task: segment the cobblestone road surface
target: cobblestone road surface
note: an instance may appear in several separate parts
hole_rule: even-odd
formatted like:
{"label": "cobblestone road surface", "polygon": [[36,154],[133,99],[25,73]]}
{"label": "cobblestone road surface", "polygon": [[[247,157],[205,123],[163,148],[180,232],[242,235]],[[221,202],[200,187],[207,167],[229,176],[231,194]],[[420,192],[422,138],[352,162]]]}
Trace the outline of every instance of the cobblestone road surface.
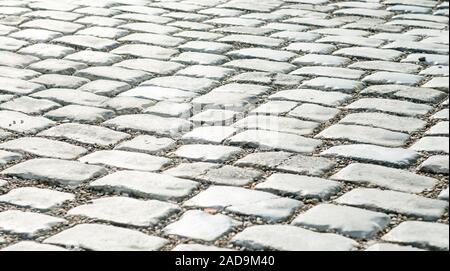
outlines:
{"label": "cobblestone road surface", "polygon": [[325,0],[153,0],[0,0],[0,250],[425,250],[448,250],[449,111],[448,107],[449,75],[448,1],[408,0],[331,1]]}

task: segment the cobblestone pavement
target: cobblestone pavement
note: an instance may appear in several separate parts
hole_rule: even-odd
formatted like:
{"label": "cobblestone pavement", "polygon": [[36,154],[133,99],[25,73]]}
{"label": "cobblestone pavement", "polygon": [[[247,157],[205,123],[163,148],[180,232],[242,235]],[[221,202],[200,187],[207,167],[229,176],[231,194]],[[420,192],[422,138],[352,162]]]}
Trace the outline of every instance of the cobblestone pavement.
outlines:
{"label": "cobblestone pavement", "polygon": [[0,250],[370,250],[449,250],[448,204],[449,142],[448,76],[449,72],[448,1],[418,0],[380,0],[354,1],[299,0],[0,0]]}

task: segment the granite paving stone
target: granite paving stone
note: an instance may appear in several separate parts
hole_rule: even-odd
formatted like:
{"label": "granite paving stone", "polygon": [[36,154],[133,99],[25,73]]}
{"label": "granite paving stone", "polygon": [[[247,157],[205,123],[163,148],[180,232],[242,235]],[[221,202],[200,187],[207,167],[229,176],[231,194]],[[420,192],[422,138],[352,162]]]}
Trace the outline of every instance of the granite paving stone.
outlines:
{"label": "granite paving stone", "polygon": [[242,245],[250,249],[257,250],[263,250],[267,249],[271,250],[300,251],[348,251],[356,249],[357,243],[351,239],[334,234],[326,233],[319,233],[293,226],[279,225],[266,225],[262,226],[254,226],[248,228],[234,237],[233,242],[237,244]]}
{"label": "granite paving stone", "polygon": [[349,182],[355,182],[368,183],[382,187],[403,192],[420,193],[427,189],[431,188],[437,184],[438,180],[428,177],[415,174],[408,171],[386,167],[377,165],[354,163],[343,169],[331,177],[332,179]]}
{"label": "granite paving stone", "polygon": [[408,221],[402,223],[387,234],[383,236],[382,240],[409,245],[424,247],[430,247],[435,248],[441,250],[448,250],[449,246],[448,238],[449,232],[448,226],[444,224],[438,223],[425,222],[415,221]]}
{"label": "granite paving stone", "polygon": [[198,183],[184,179],[161,174],[137,171],[119,171],[91,182],[89,185],[92,189],[106,191],[112,191],[140,197],[161,200],[179,200],[191,194],[198,187]]}
{"label": "granite paving stone", "polygon": [[42,189],[31,187],[24,187],[12,190],[8,193],[0,196],[0,202],[2,202],[18,206],[34,208],[34,209],[47,210],[54,208],[62,204],[67,201],[71,201],[75,199],[75,197],[73,194],[46,189]]}
{"label": "granite paving stone", "polygon": [[62,0],[0,0],[0,232],[0,251],[85,251],[100,250],[181,251],[329,250],[388,251],[448,251],[449,123],[449,3],[445,0],[372,0],[358,1],[336,0]]}
{"label": "granite paving stone", "polygon": [[210,208],[229,211],[229,212],[251,216],[261,217],[270,221],[279,221],[286,220],[295,210],[304,205],[299,201],[287,198],[280,197],[270,193],[235,187],[221,186],[212,186],[184,203],[184,206],[202,208]]}
{"label": "granite paving stone", "polygon": [[66,230],[44,240],[44,243],[49,244],[54,244],[63,246],[96,251],[152,251],[157,250],[167,244],[167,240],[158,237],[147,235],[138,231],[119,227],[99,224],[80,224],[72,228]]}
{"label": "granite paving stone", "polygon": [[64,219],[42,214],[31,212],[26,212],[14,210],[0,212],[0,230],[17,234],[21,234],[30,237],[34,237],[41,231],[49,230],[53,227],[66,221]]}
{"label": "granite paving stone", "polygon": [[445,202],[412,194],[387,190],[372,189],[366,188],[357,188],[345,194],[336,200],[337,203],[341,204],[370,209],[379,210],[402,214],[409,216],[422,218],[425,220],[435,220],[441,217],[448,208],[448,202]]}
{"label": "granite paving stone", "polygon": [[94,200],[88,204],[78,206],[68,211],[67,215],[72,216],[82,216],[104,221],[109,221],[113,223],[127,226],[131,225],[141,227],[153,226],[171,215],[179,211],[178,205],[154,200],[145,201],[124,197],[109,197]]}
{"label": "granite paving stone", "polygon": [[[75,186],[106,173],[106,171],[103,167],[91,165],[86,165],[79,162],[55,159],[43,158],[38,158],[26,161],[9,168],[1,172],[4,176],[15,176],[24,179],[28,179],[70,186]],[[61,172],[60,168],[64,168],[65,170]]]}
{"label": "granite paving stone", "polygon": [[214,241],[230,231],[239,223],[224,215],[219,214],[213,215],[197,210],[190,210],[183,214],[179,221],[169,225],[163,231],[168,235],[176,235],[193,239],[208,241]]}
{"label": "granite paving stone", "polygon": [[357,208],[330,204],[320,204],[307,211],[306,213],[300,215],[293,221],[293,225],[311,228],[324,232],[332,230],[345,235],[356,238],[370,238],[389,225],[390,217],[383,213],[375,212]]}

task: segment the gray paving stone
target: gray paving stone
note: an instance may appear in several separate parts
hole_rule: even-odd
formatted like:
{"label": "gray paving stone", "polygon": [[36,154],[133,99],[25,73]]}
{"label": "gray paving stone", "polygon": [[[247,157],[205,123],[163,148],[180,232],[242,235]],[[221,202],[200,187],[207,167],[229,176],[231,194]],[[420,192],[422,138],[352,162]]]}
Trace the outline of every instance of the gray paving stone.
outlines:
{"label": "gray paving stone", "polygon": [[141,112],[145,109],[155,104],[155,102],[151,100],[133,97],[115,97],[108,100],[104,102],[99,106],[114,110],[119,114],[132,114]]}
{"label": "gray paving stone", "polygon": [[14,210],[9,211],[5,211],[0,213],[0,229],[3,231],[23,235],[30,237],[34,237],[41,231],[49,230],[53,227],[65,222],[65,220],[60,218],[42,214],[30,212],[25,212]]}
{"label": "gray paving stone", "polygon": [[160,153],[173,148],[176,146],[175,141],[169,138],[159,138],[152,136],[140,135],[129,141],[122,142],[114,148],[117,150],[133,152],[138,152],[152,154]]}
{"label": "gray paving stone", "polygon": [[[64,59],[69,60],[86,63],[87,64],[93,66],[104,66],[102,65],[108,66],[116,63],[124,59],[120,56],[115,54],[104,52],[97,51],[93,51],[88,49],[88,50],[79,51],[75,53],[65,56]],[[127,76],[125,73],[123,76]]]}
{"label": "gray paving stone", "polygon": [[382,113],[354,113],[348,115],[342,119],[341,119],[339,123],[346,124],[354,124],[382,128],[395,131],[411,133],[422,129],[426,126],[426,122],[416,118],[406,117],[401,117],[393,115]]}
{"label": "gray paving stone", "polygon": [[398,114],[412,116],[419,116],[427,114],[432,108],[428,105],[421,104],[404,101],[376,98],[362,98],[347,106],[348,109],[364,109],[370,111],[379,111]]}
{"label": "gray paving stone", "polygon": [[415,63],[421,63],[431,65],[447,65],[449,64],[449,60],[444,55],[436,54],[435,54],[413,53],[415,54],[409,54],[406,58],[402,60],[402,62]]}
{"label": "gray paving stone", "polygon": [[75,200],[75,195],[68,193],[61,192],[47,189],[42,189],[31,187],[24,187],[22,188],[17,188],[12,190],[6,194],[0,196],[0,202],[2,202],[23,207],[28,207],[36,209],[47,210],[57,207],[65,202]]}
{"label": "gray paving stone", "polygon": [[191,210],[184,213],[180,220],[167,226],[163,231],[168,235],[176,235],[192,239],[202,240],[210,242],[216,240],[233,229],[239,223],[226,216],[219,214],[213,215],[197,210]]}
{"label": "gray paving stone", "polygon": [[357,246],[357,243],[351,239],[334,234],[326,233],[318,233],[297,227],[293,226],[279,225],[265,225],[263,226],[255,226],[248,228],[234,237],[232,241],[237,244],[248,248],[252,250],[263,250],[267,249],[272,250],[297,251],[344,251],[355,250]]}
{"label": "gray paving stone", "polygon": [[281,91],[277,93],[270,96],[270,100],[283,100],[301,102],[306,102],[319,104],[323,105],[336,106],[341,104],[348,100],[352,96],[338,92],[321,91],[309,89],[294,89],[290,90]]}
{"label": "gray paving stone", "polygon": [[0,91],[10,93],[16,95],[24,95],[28,94],[44,89],[44,88],[45,87],[40,84],[26,81],[25,80],[9,78],[0,77],[0,82],[2,86],[0,87]]}
{"label": "gray paving stone", "polygon": [[28,134],[32,134],[53,126],[55,123],[47,118],[41,117],[30,116],[22,113],[12,111],[2,110],[0,113],[0,128],[20,133]]}
{"label": "gray paving stone", "polygon": [[237,167],[233,166],[226,165],[220,168],[214,168],[210,169],[205,173],[198,178],[200,179],[214,184],[221,185],[244,186],[248,185],[252,183],[257,179],[261,177],[264,173],[262,171],[251,169]]}
{"label": "gray paving stone", "polygon": [[307,135],[313,133],[314,129],[320,126],[315,122],[299,120],[294,118],[281,117],[275,116],[250,116],[233,124],[233,126],[240,129],[244,129],[248,130],[252,129],[260,131],[261,130],[266,130],[284,133],[299,135]]}
{"label": "gray paving stone", "polygon": [[0,150],[0,166],[4,166],[8,164],[9,163],[13,162],[22,158],[22,156],[21,154],[7,151]]}
{"label": "gray paving stone", "polygon": [[422,76],[407,74],[403,73],[389,72],[377,72],[375,73],[370,75],[364,78],[363,81],[370,84],[396,84],[414,86],[424,79]]}
{"label": "gray paving stone", "polygon": [[[26,161],[9,168],[3,171],[2,174],[8,176],[15,176],[24,179],[28,179],[57,184],[69,186],[77,186],[84,182],[104,174],[107,173],[105,169],[98,166],[86,165],[78,162],[55,159],[41,158],[37,158]],[[60,168],[64,168],[65,170],[61,172]]]}
{"label": "gray paving stone", "polygon": [[287,50],[299,53],[320,54],[327,54],[331,53],[337,49],[334,45],[333,45],[318,43],[298,42],[294,43],[291,43],[288,47],[287,45],[286,50]]}
{"label": "gray paving stone", "polygon": [[71,34],[83,28],[83,25],[75,23],[69,22],[65,22],[56,20],[46,19],[38,19],[30,21],[29,21],[21,25],[21,27],[30,28],[36,28],[48,30],[57,32],[61,32],[65,34]]}
{"label": "gray paving stone", "polygon": [[233,124],[239,117],[241,113],[235,111],[227,110],[226,110],[209,109],[195,115],[188,120],[191,120],[196,125],[225,126]]}
{"label": "gray paving stone", "polygon": [[210,246],[195,244],[181,244],[177,246],[171,251],[233,251],[233,250],[221,248],[220,247]]}
{"label": "gray paving stone", "polygon": [[288,114],[290,116],[307,120],[310,120],[318,122],[326,122],[334,118],[340,111],[337,109],[332,108],[328,107],[324,107],[319,105],[311,104],[306,104],[306,103],[297,107]]}
{"label": "gray paving stone", "polygon": [[297,105],[298,104],[294,102],[284,101],[270,101],[266,103],[261,105],[255,109],[251,111],[252,114],[259,115],[283,115],[294,109]]}
{"label": "gray paving stone", "polygon": [[140,197],[161,200],[180,200],[194,192],[199,185],[198,183],[191,181],[166,175],[154,173],[135,171],[119,171],[90,183],[90,187],[96,190],[110,191],[122,193],[129,195],[134,195]]}
{"label": "gray paving stone", "polygon": [[[236,145],[242,145],[249,146],[257,148],[264,150],[273,150],[271,149],[279,150],[296,152],[303,153],[307,153],[312,152],[318,147],[322,144],[322,141],[308,138],[301,136],[293,134],[284,133],[273,131],[253,130],[250,130],[240,133],[233,137],[228,140],[231,144]],[[289,142],[289,145],[284,143]]]}
{"label": "gray paving stone", "polygon": [[34,62],[38,61],[40,59],[38,58],[33,56],[17,54],[12,52],[2,51],[0,53],[0,65],[10,67],[19,68],[23,68]]}
{"label": "gray paving stone", "polygon": [[296,56],[296,54],[284,51],[280,51],[262,48],[245,48],[247,49],[242,49],[234,51],[228,52],[227,55],[230,56],[234,58],[259,58],[271,60],[276,61],[288,61],[294,57]]}
{"label": "gray paving stone", "polygon": [[229,45],[228,44],[215,42],[203,41],[190,41],[178,47],[180,49],[186,51],[191,51],[196,52],[207,53],[220,54],[230,50],[233,47]]}
{"label": "gray paving stone", "polygon": [[241,188],[222,186],[212,186],[183,204],[188,207],[209,208],[224,210],[229,212],[251,216],[261,217],[267,220],[276,222],[285,220],[298,208],[302,206],[301,202],[291,199],[279,197],[269,193]]}
{"label": "gray paving stone", "polygon": [[425,134],[426,135],[434,136],[439,135],[449,136],[449,123],[448,121],[444,121],[438,123],[429,129]]}
{"label": "gray paving stone", "polygon": [[419,170],[423,172],[427,172],[439,174],[448,174],[449,172],[449,156],[437,155],[436,156],[432,156],[430,157],[420,165]]}
{"label": "gray paving stone", "polygon": [[356,57],[364,59],[371,59],[378,60],[391,61],[397,59],[403,54],[399,51],[388,49],[382,49],[367,47],[351,47],[349,48],[344,48],[336,51],[332,54],[347,57]]}
{"label": "gray paving stone", "polygon": [[[48,88],[50,88],[73,89],[78,88],[85,84],[89,82],[89,80],[81,77],[73,76],[69,75],[51,74],[46,74],[39,77],[30,81],[46,86]],[[44,90],[42,93],[46,93],[48,92]],[[53,90],[50,91],[54,91],[54,89]]]}
{"label": "gray paving stone", "polygon": [[33,137],[22,137],[17,139],[6,141],[0,144],[0,149],[15,151],[24,152],[43,157],[65,159],[74,159],[87,152],[85,148],[77,146],[64,142],[46,139],[47,138]]}
{"label": "gray paving stone", "polygon": [[188,144],[195,143],[201,143],[220,144],[232,136],[237,133],[238,130],[232,127],[226,126],[212,126],[208,127],[200,127],[196,128],[182,136],[182,140]]}
{"label": "gray paving stone", "polygon": [[425,87],[439,89],[448,92],[449,88],[449,82],[448,77],[435,77],[423,85],[422,87]]}
{"label": "gray paving stone", "polygon": [[413,145],[411,147],[412,150],[420,151],[425,152],[440,153],[444,153],[448,154],[449,152],[449,144],[448,137],[427,136],[429,137],[424,137],[420,139]]}
{"label": "gray paving stone", "polygon": [[389,212],[397,213],[409,216],[419,217],[425,220],[435,220],[441,217],[448,207],[448,202],[426,198],[421,196],[399,192],[385,190],[361,188],[357,188],[345,194],[336,200],[336,203],[376,210],[383,210]]}
{"label": "gray paving stone", "polygon": [[445,120],[449,120],[449,109],[442,109],[442,110],[438,112],[431,116],[432,119]]}
{"label": "gray paving stone", "polygon": [[0,251],[43,251],[41,252],[48,251],[54,252],[57,251],[67,251],[67,250],[61,247],[57,246],[38,243],[37,243],[33,241],[22,241],[2,249]]}
{"label": "gray paving stone", "polygon": [[384,236],[383,236],[382,240],[409,245],[424,247],[429,247],[441,250],[449,250],[449,232],[448,225],[444,224],[427,222],[415,221],[408,221],[404,222]]}
{"label": "gray paving stone", "polygon": [[349,125],[335,124],[326,129],[317,135],[316,138],[326,139],[341,140],[345,140],[355,142],[366,143],[384,146],[397,147],[403,146],[410,137],[409,135],[404,133],[394,132],[379,128],[374,128],[365,126],[353,125]]}
{"label": "gray paving stone", "polygon": [[444,190],[439,194],[438,199],[448,201],[449,199],[449,188],[447,187],[448,188]]}
{"label": "gray paving stone", "polygon": [[386,243],[377,243],[367,248],[365,251],[375,251],[373,252],[380,251],[391,251],[389,252],[398,251],[408,251],[415,252],[424,251],[424,250],[417,248],[409,246],[403,246],[394,244]]}
{"label": "gray paving stone", "polygon": [[172,58],[172,61],[179,62],[184,64],[195,65],[219,65],[225,63],[228,59],[227,57],[216,54],[201,53],[193,52],[184,52],[176,57]]}
{"label": "gray paving stone", "polygon": [[[191,127],[191,123],[185,120],[177,118],[165,118],[153,115],[145,114],[138,114],[134,115],[123,115],[107,121],[104,124],[107,126],[113,127],[119,130],[130,130],[141,131],[150,133],[162,136],[171,136],[178,137],[181,133],[189,131]],[[155,123],[151,126],[148,126],[147,123]]]}
{"label": "gray paving stone", "polygon": [[131,86],[126,83],[117,81],[109,80],[96,80],[88,83],[82,86],[79,90],[89,92],[100,95],[109,96],[114,96],[131,88]]}
{"label": "gray paving stone", "polygon": [[94,36],[99,38],[110,39],[116,39],[125,36],[128,32],[128,31],[117,29],[112,27],[100,26],[94,26],[84,29],[83,29],[77,32],[77,34],[81,35]]}
{"label": "gray paving stone", "polygon": [[224,64],[225,67],[229,67],[231,68],[258,71],[276,73],[287,73],[295,69],[297,67],[289,63],[277,62],[268,60],[258,59],[237,59],[239,60],[234,60]]}
{"label": "gray paving stone", "polygon": [[179,102],[184,102],[198,96],[196,93],[177,89],[173,88],[169,88],[152,86],[141,86],[136,88],[129,90],[120,94],[119,97],[135,97],[154,100],[158,101]]}
{"label": "gray paving stone", "polygon": [[129,59],[113,65],[117,67],[121,67],[134,70],[138,70],[152,74],[167,75],[171,74],[183,68],[185,66],[179,63],[164,61],[149,59]]}
{"label": "gray paving stone", "polygon": [[180,103],[168,101],[160,101],[154,105],[144,110],[144,113],[147,113],[163,117],[186,118],[190,117],[192,114],[192,105],[188,103]]}
{"label": "gray paving stone", "polygon": [[349,145],[343,145],[332,147],[322,152],[321,155],[325,156],[345,158],[353,159],[358,161],[367,162],[375,162],[402,167],[408,166],[418,160],[420,156],[420,154],[414,151],[406,149],[400,148],[391,148],[365,144],[351,144]]}
{"label": "gray paving stone", "polygon": [[211,162],[224,162],[229,160],[241,153],[242,149],[238,147],[212,145],[211,145],[192,144],[194,145],[184,145],[174,152],[176,156],[196,161]]}
{"label": "gray paving stone", "polygon": [[341,91],[345,93],[353,93],[363,88],[364,84],[358,81],[343,79],[327,77],[319,77],[303,82],[301,86],[307,88],[318,89],[330,91]]}
{"label": "gray paving stone", "polygon": [[291,73],[295,75],[313,76],[317,76],[334,77],[348,79],[358,79],[365,73],[362,71],[344,68],[332,67],[312,66],[310,67],[303,67]]}
{"label": "gray paving stone", "polygon": [[370,238],[372,237],[389,225],[390,217],[383,213],[375,212],[357,208],[330,204],[320,204],[300,215],[293,221],[293,225],[311,228],[321,231],[335,231],[341,234],[356,238]]}
{"label": "gray paving stone", "polygon": [[176,73],[177,76],[187,76],[201,78],[205,78],[213,80],[219,80],[223,79],[228,76],[232,75],[234,72],[234,70],[229,68],[220,67],[209,65],[193,65],[181,70]]}
{"label": "gray paving stone", "polygon": [[401,85],[373,85],[365,89],[360,93],[367,94],[371,94],[392,95],[396,97],[405,98],[413,100],[416,100],[420,102],[424,102],[429,103],[436,102],[442,99],[446,95],[442,91],[436,90],[429,88],[417,87],[413,87]]}
{"label": "gray paving stone", "polygon": [[100,79],[115,80],[123,81],[130,84],[134,84],[145,80],[149,78],[149,74],[145,72],[141,71],[132,70],[126,69],[119,67],[92,67],[77,72],[76,75],[85,77],[94,80]]}
{"label": "gray paving stone", "polygon": [[118,132],[102,127],[84,124],[66,123],[68,124],[62,124],[44,131],[37,135],[41,136],[57,138],[63,138],[83,143],[90,144],[95,144],[101,146],[107,146],[118,143],[120,141],[129,137],[127,133]]}
{"label": "gray paving stone", "polygon": [[168,243],[165,239],[144,234],[138,231],[113,226],[97,224],[81,224],[64,231],[44,240],[44,243],[60,245],[67,247],[71,247],[97,251],[156,251]]}
{"label": "gray paving stone", "polygon": [[126,169],[146,171],[156,171],[160,170],[165,166],[171,162],[170,159],[155,156],[147,154],[116,150],[107,150],[103,151],[97,151],[93,153],[89,154],[78,159],[81,162],[89,164],[95,164]]}
{"label": "gray paving stone", "polygon": [[199,180],[201,175],[205,174],[207,171],[211,169],[220,167],[220,165],[218,164],[202,162],[195,162],[193,163],[183,163],[181,164],[176,167],[164,171],[164,174],[167,174],[175,177],[182,178],[197,180]]}
{"label": "gray paving stone", "polygon": [[115,115],[114,111],[109,110],[96,107],[77,105],[68,105],[48,112],[43,116],[56,121],[69,121],[85,123],[96,123],[104,121],[111,118]]}
{"label": "gray paving stone", "polygon": [[403,63],[384,61],[360,61],[362,62],[357,62],[349,66],[351,68],[357,68],[367,70],[375,70],[391,72],[414,73],[418,72],[421,68],[421,66],[415,64]]}
{"label": "gray paving stone", "polygon": [[0,66],[0,71],[3,77],[11,78],[15,78],[25,80],[31,79],[39,75],[39,73],[31,70],[25,69],[13,68],[15,67]]}
{"label": "gray paving stone", "polygon": [[[112,55],[113,54],[124,56],[129,56],[149,58],[161,60],[167,60],[178,53],[177,50],[165,48],[157,46],[148,45],[140,44],[127,44],[119,47],[111,51]],[[122,58],[114,57],[120,60]],[[117,62],[119,61],[114,61]]]}
{"label": "gray paving stone", "polygon": [[[184,231],[168,236],[170,242],[138,231],[97,224],[86,224],[72,233],[65,223],[60,226],[61,243],[42,243],[56,228],[30,238],[24,234],[0,236],[2,247],[14,250],[123,250],[230,251],[233,243],[242,250],[373,250],[384,251],[443,250],[437,246],[396,241],[385,241],[378,237],[388,231],[381,218],[399,213],[404,217],[447,224],[448,200],[448,84],[449,6],[447,1],[423,0],[347,1],[313,0],[212,0],[164,1],[130,0],[24,1],[9,0],[0,2],[0,168],[16,174],[1,174],[2,198],[18,194],[24,205],[3,202],[2,212],[23,208],[54,214],[67,207],[87,212],[67,220],[147,228],[162,236],[167,225],[178,223]],[[202,212],[204,228],[211,231],[210,239],[194,235],[200,228],[170,214],[156,217],[153,224],[137,225],[157,213],[142,214],[147,208],[139,208],[156,200],[185,212]],[[253,231],[251,224],[230,225],[217,219],[231,213],[230,218],[242,221],[250,219],[265,230],[237,244],[228,238],[235,231]],[[375,195],[361,195],[360,209],[331,204],[337,195],[377,187]],[[317,208],[324,222],[308,226],[266,225],[291,223],[294,217],[314,213]],[[80,194],[78,185],[88,188],[80,201],[58,202],[56,193]],[[205,194],[206,201],[178,209],[176,204],[166,203],[203,200]],[[338,211],[320,211],[322,201]],[[292,198],[300,198],[308,204],[306,210],[298,210],[304,205]],[[291,198],[282,198],[259,189],[268,190]],[[105,167],[80,163],[79,158]],[[24,183],[29,193],[15,183]],[[420,239],[418,231],[410,235]]]}
{"label": "gray paving stone", "polygon": [[[43,59],[52,58],[58,58],[56,59],[62,58],[70,54],[75,53],[75,50],[69,47],[57,45],[43,43],[39,43],[21,49],[19,52],[20,53]],[[35,58],[28,58],[29,60],[28,65],[33,60],[32,62],[35,62],[39,59]],[[25,61],[28,59],[26,58],[21,61]],[[21,60],[20,56],[18,60]]]}
{"label": "gray paving stone", "polygon": [[314,54],[307,54],[305,55],[295,59],[292,64],[302,65],[306,65],[315,66],[319,65],[324,66],[332,66],[336,67],[343,66],[349,63],[350,59],[343,57],[326,55]]}
{"label": "gray paving stone", "polygon": [[189,91],[199,93],[203,93],[211,89],[217,85],[217,81],[205,78],[195,78],[184,76],[169,76],[165,77],[158,77],[142,83],[143,86],[150,85],[168,88],[172,88]]}
{"label": "gray paving stone", "polygon": [[415,174],[408,171],[386,167],[377,165],[354,163],[341,170],[330,178],[337,180],[356,183],[365,183],[403,192],[418,193],[422,193],[424,190],[433,188],[438,182],[438,180],[428,177]]}
{"label": "gray paving stone", "polygon": [[311,177],[299,175],[285,174],[273,174],[265,181],[259,184],[254,188],[283,195],[292,196],[299,198],[307,198],[327,199],[340,191],[341,185],[337,182],[315,177]]}
{"label": "gray paving stone", "polygon": [[320,176],[332,169],[336,165],[333,161],[326,158],[312,156],[294,155],[277,166],[277,169],[287,172],[299,174],[303,174],[315,176]]}
{"label": "gray paving stone", "polygon": [[43,99],[36,99],[25,96],[20,97],[7,102],[0,104],[0,108],[8,110],[17,111],[27,114],[39,114],[60,107],[58,103]]}
{"label": "gray paving stone", "polygon": [[59,74],[70,75],[79,70],[84,68],[88,68],[86,64],[72,61],[57,59],[47,59],[42,61],[34,63],[27,68],[29,68],[38,72],[43,73],[52,73]]}
{"label": "gray paving stone", "polygon": [[128,226],[146,227],[155,225],[161,222],[162,220],[179,211],[178,205],[154,200],[146,201],[138,200],[126,197],[109,197],[94,200],[87,204],[78,206],[68,211],[67,215],[74,216],[82,216],[104,221],[108,221],[117,224]]}

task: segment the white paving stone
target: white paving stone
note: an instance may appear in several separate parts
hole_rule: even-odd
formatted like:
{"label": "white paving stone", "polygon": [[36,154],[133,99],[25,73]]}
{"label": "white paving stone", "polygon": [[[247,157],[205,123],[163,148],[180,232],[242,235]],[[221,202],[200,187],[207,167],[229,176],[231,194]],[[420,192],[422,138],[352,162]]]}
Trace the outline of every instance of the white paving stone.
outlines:
{"label": "white paving stone", "polygon": [[81,224],[57,234],[45,240],[43,243],[60,245],[65,247],[74,248],[79,248],[97,251],[153,251],[158,250],[162,247],[167,244],[167,240],[157,237],[147,235],[138,231],[112,226],[97,224]]}
{"label": "white paving stone", "polygon": [[0,202],[3,202],[19,206],[26,207],[30,207],[36,209],[48,210],[53,208],[59,206],[65,202],[75,200],[75,195],[68,193],[62,192],[46,189],[42,189],[31,187],[24,187],[22,188],[17,188],[12,190],[6,194],[0,196]]}
{"label": "white paving stone", "polygon": [[81,205],[68,211],[67,215],[72,215],[83,216],[99,220],[106,221],[127,226],[131,225],[141,227],[146,227],[155,225],[161,222],[162,220],[179,211],[179,209],[177,205],[154,200],[146,201],[138,200],[126,197],[110,197],[93,200],[91,203],[85,205]]}

